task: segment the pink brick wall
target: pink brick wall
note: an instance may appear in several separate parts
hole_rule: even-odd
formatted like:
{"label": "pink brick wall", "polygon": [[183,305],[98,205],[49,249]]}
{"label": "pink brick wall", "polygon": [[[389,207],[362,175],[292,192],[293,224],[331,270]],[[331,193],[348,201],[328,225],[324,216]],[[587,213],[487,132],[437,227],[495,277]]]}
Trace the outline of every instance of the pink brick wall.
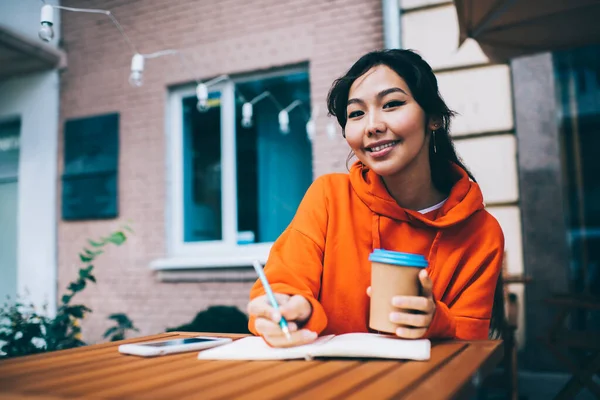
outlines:
{"label": "pink brick wall", "polygon": [[[87,238],[95,238],[108,233],[127,220],[132,220],[136,234],[122,247],[109,249],[96,263],[97,285],[87,288],[77,299],[94,310],[83,323],[84,341],[97,342],[109,324],[105,317],[114,312],[126,312],[145,335],[160,332],[167,327],[187,322],[199,311],[213,304],[235,305],[245,310],[250,283],[160,283],[148,266],[152,260],[166,255],[165,201],[166,197],[165,103],[170,85],[193,82],[193,78],[175,56],[147,60],[143,86],[134,90],[127,82],[132,54],[109,19],[101,15],[62,12],[63,45],[68,54],[68,69],[61,75],[61,128],[66,119],[113,112],[120,112],[119,219],[107,221],[58,222],[59,294],[75,275],[79,266],[77,254]],[[246,73],[308,61],[313,104],[321,105],[321,116],[317,122],[318,133],[313,143],[313,169],[315,177],[328,172],[344,170],[348,147],[340,137],[330,141],[325,132],[325,97],[332,81],[346,70],[362,53],[382,47],[381,0],[222,0],[216,1],[170,0],[62,0],[63,6],[111,9],[142,54],[170,48],[183,50],[202,79],[225,74]],[[60,131],[59,172],[63,170],[62,135]]]}

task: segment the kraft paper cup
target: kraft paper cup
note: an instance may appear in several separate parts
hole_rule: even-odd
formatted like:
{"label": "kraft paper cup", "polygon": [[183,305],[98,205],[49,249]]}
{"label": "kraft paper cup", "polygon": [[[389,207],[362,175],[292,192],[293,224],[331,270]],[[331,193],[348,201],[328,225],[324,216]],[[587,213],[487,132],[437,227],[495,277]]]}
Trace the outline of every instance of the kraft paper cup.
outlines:
{"label": "kraft paper cup", "polygon": [[398,312],[398,308],[392,306],[392,298],[399,295],[406,296],[419,296],[421,286],[418,277],[419,272],[428,266],[428,262],[423,255],[375,249],[369,256],[372,266],[371,292],[370,313],[369,327],[377,331],[395,334],[396,330],[400,325],[392,323],[389,317],[391,312]]}

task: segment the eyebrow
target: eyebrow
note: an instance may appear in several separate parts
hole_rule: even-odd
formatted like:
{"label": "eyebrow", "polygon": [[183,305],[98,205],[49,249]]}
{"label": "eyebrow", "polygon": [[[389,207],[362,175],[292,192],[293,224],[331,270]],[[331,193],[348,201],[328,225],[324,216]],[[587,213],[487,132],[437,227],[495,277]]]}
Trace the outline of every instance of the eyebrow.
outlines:
{"label": "eyebrow", "polygon": [[[376,95],[380,99],[384,97],[389,94],[393,93],[400,92],[406,95],[408,95],[405,91],[398,87],[394,87],[383,90]],[[364,100],[357,98],[352,98],[347,101],[347,106],[355,103],[364,104]]]}

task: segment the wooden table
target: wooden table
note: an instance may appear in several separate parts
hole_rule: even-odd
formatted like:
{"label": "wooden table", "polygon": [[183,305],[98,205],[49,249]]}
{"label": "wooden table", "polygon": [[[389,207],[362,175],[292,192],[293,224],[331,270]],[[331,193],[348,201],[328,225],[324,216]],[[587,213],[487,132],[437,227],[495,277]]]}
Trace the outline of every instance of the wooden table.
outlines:
{"label": "wooden table", "polygon": [[195,352],[149,358],[120,355],[116,349],[119,344],[161,339],[210,335],[238,338],[244,335],[232,335],[180,332],[171,332],[146,337],[0,361],[0,399],[57,399],[69,397],[92,399],[110,398],[173,399],[212,399],[216,398],[273,399],[383,399],[392,398],[415,399],[436,399],[463,398],[472,394],[479,383],[499,362],[502,356],[502,344],[498,341],[485,341],[467,342],[453,341],[433,343],[431,360],[424,362],[410,362],[379,360],[254,361],[199,361]]}

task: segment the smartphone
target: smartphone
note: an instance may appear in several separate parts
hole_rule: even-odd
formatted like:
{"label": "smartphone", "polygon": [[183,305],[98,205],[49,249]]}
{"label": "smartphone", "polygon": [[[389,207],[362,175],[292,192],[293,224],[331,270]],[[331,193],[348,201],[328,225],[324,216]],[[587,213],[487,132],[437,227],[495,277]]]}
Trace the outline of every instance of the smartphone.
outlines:
{"label": "smartphone", "polygon": [[145,357],[150,357],[183,352],[202,350],[226,344],[232,342],[231,338],[208,337],[194,337],[190,338],[185,338],[162,341],[151,342],[135,343],[120,345],[118,349],[120,353]]}

